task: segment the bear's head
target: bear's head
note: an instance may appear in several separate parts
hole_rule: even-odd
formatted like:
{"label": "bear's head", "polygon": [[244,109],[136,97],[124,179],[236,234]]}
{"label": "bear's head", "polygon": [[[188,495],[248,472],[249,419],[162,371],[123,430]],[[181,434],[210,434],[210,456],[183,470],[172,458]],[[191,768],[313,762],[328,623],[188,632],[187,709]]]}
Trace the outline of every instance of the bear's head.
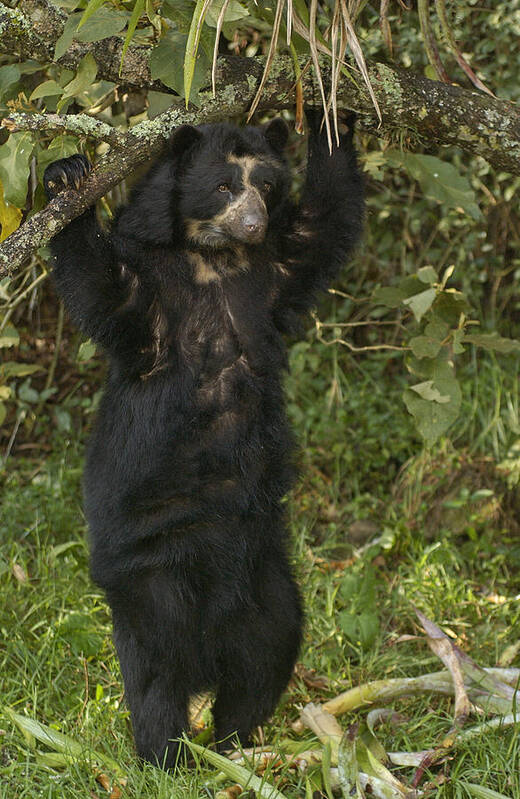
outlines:
{"label": "bear's head", "polygon": [[262,127],[246,127],[242,129],[225,124],[211,125],[197,127],[183,126],[176,129],[170,139],[169,155],[173,160],[178,196],[175,203],[184,227],[184,232],[189,246],[226,250],[237,245],[260,245],[264,241],[269,225],[286,201],[289,184],[289,173],[283,154],[288,134],[287,126],[282,120],[276,119]]}

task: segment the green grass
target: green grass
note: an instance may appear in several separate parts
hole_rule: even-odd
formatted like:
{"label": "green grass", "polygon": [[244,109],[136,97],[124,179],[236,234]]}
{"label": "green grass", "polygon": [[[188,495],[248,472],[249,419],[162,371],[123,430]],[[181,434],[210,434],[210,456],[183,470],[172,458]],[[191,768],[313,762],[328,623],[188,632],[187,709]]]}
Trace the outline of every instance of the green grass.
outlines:
{"label": "green grass", "polygon": [[[494,666],[506,648],[520,638],[520,548],[515,525],[514,496],[493,464],[511,443],[496,421],[506,417],[495,405],[477,404],[482,419],[466,420],[479,447],[471,456],[462,438],[458,452],[446,442],[430,455],[421,455],[419,443],[400,401],[401,384],[392,374],[388,358],[359,363],[323,347],[319,350],[300,347],[293,351],[293,374],[288,384],[289,407],[302,447],[302,479],[288,505],[294,537],[295,566],[306,602],[307,622],[301,662],[329,680],[328,688],[312,688],[297,676],[265,731],[266,741],[287,750],[287,739],[299,740],[291,728],[303,703],[325,701],[351,685],[383,678],[413,676],[442,668],[419,631],[411,605],[419,607],[481,665]],[[145,799],[210,797],[229,782],[215,782],[216,771],[200,762],[171,776],[136,761],[118,664],[113,650],[109,614],[101,593],[90,583],[81,496],[82,443],[56,437],[52,455],[44,462],[9,459],[6,465],[2,507],[0,578],[0,704],[32,717],[74,738],[84,746],[84,756],[62,770],[50,767],[4,713],[0,718],[0,799],[110,796],[96,780],[95,751],[115,759],[127,778],[123,797]],[[433,766],[423,780],[439,780],[433,795],[448,799],[472,796],[465,784],[476,783],[515,799],[520,795],[519,729],[511,728],[484,735],[453,750],[445,763]],[[395,726],[385,722],[376,732],[387,751],[414,751],[437,746],[451,728],[453,701],[428,695],[396,701],[392,706],[404,716]],[[285,769],[279,787],[287,799],[304,797],[321,784],[318,770],[312,778]],[[480,370],[479,396],[492,395],[496,373],[489,364]],[[368,525],[374,545],[353,547],[350,535],[361,522]],[[511,413],[510,376],[501,378],[505,412]],[[344,729],[367,716],[362,711],[338,719]],[[415,770],[400,768],[400,778],[407,782]],[[305,734],[310,747],[319,746],[310,733]],[[484,718],[473,717],[467,725],[479,724]]]}

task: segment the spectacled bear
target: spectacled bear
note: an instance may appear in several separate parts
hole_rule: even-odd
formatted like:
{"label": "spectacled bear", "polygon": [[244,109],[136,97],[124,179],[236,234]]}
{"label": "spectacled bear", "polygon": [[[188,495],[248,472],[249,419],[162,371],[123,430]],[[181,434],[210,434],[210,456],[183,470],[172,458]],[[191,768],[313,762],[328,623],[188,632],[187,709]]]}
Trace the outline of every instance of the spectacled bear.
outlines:
{"label": "spectacled bear", "polygon": [[[127,206],[118,212],[109,234],[99,228],[93,207],[53,238],[55,284],[72,319],[109,354],[109,375],[89,447],[84,479],[85,505],[90,533],[92,579],[104,589],[113,617],[114,634],[139,756],[167,768],[175,765],[179,737],[187,729],[189,697],[208,688],[216,691],[213,710],[217,742],[236,734],[245,744],[252,730],[270,716],[290,677],[302,638],[302,602],[289,563],[282,500],[294,480],[293,442],[286,418],[282,382],[287,360],[283,336],[335,277],[360,236],[364,193],[352,141],[353,115],[331,154],[318,112],[309,112],[308,168],[299,206],[289,200],[290,174],[284,155],[288,131],[283,120],[241,129],[228,124],[176,128],[165,153],[137,185]],[[76,155],[49,165],[43,180],[49,198],[68,186],[79,187],[90,166],[85,156]]]}

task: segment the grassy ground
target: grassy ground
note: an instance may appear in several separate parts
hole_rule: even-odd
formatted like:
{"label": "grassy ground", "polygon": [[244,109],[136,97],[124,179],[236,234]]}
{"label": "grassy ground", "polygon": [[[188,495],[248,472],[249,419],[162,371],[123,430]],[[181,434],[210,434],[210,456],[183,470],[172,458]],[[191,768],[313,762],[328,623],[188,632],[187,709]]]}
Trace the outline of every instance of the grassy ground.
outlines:
{"label": "grassy ground", "polygon": [[[264,730],[266,741],[286,752],[288,739],[300,740],[292,725],[306,701],[321,702],[358,683],[381,678],[413,676],[443,668],[420,635],[412,606],[417,606],[481,665],[494,666],[520,637],[520,551],[514,494],[496,465],[516,436],[515,381],[517,363],[508,362],[509,376],[498,373],[491,361],[468,365],[467,407],[457,449],[447,442],[427,456],[422,450],[400,399],[401,386],[387,358],[361,363],[330,349],[297,345],[292,354],[292,374],[288,386],[289,409],[302,446],[302,479],[288,506],[294,537],[295,565],[306,601],[307,621],[301,663],[324,679],[317,680],[301,669],[286,693],[273,720]],[[124,798],[211,797],[230,782],[215,782],[216,770],[199,764],[172,777],[136,761],[118,666],[110,638],[110,618],[102,596],[89,581],[81,493],[82,442],[60,438],[53,441],[53,453],[46,461],[8,460],[3,495],[0,572],[0,704],[32,717],[72,737],[84,747],[84,755],[63,769],[51,766],[47,748],[22,735],[6,714],[2,715],[0,738],[0,798],[109,797],[105,782],[114,774],[94,766],[93,750],[115,759],[127,779]],[[421,784],[436,780],[433,795],[443,798],[478,796],[468,783],[492,789],[514,799],[520,796],[519,726],[484,734],[452,750],[445,762],[427,769]],[[385,722],[377,733],[387,751],[416,751],[437,746],[452,727],[453,700],[425,695],[393,702],[401,717],[397,723]],[[320,767],[311,776],[282,768],[278,785],[285,797],[310,797],[321,784]],[[343,729],[367,716],[360,711],[339,718]],[[399,768],[400,778],[407,783],[416,769]],[[319,744],[306,732],[307,748]],[[469,727],[484,720],[480,715],[468,721]]]}

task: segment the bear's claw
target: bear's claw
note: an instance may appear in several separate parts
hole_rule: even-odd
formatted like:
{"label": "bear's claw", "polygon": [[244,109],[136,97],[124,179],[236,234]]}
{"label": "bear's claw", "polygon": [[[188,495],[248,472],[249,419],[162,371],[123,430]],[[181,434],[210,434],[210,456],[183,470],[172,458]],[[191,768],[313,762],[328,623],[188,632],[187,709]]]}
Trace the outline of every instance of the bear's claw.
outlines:
{"label": "bear's claw", "polygon": [[93,167],[87,158],[81,154],[77,154],[67,158],[61,159],[52,163],[46,168],[43,179],[44,188],[48,199],[51,199],[64,190],[68,188],[73,188],[79,190],[83,181]]}

